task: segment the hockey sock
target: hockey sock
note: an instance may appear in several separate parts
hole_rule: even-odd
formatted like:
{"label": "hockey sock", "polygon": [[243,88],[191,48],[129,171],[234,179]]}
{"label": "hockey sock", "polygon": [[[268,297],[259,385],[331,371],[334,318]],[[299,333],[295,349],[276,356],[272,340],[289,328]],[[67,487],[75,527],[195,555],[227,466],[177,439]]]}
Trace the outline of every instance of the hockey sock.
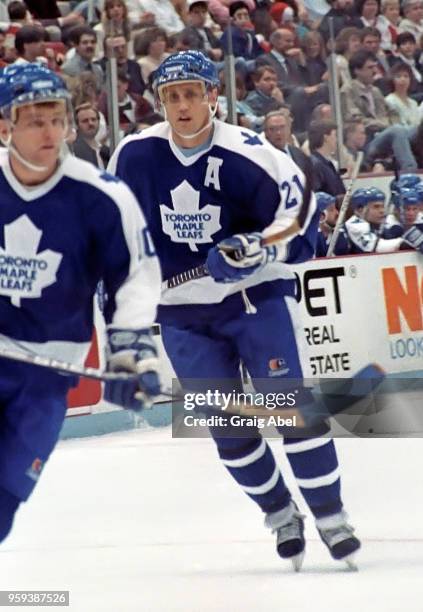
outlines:
{"label": "hockey sock", "polygon": [[322,437],[314,437],[316,438],[298,439],[288,438],[284,440],[284,447],[290,464],[298,485],[305,500],[316,519],[341,511],[342,505],[340,494],[340,477],[337,456],[333,440]]}
{"label": "hockey sock", "polygon": [[247,439],[243,438],[233,439],[223,439],[216,440],[220,458],[231,475],[252,500],[256,502],[265,513],[275,512],[288,505],[291,497],[290,493],[285,484],[279,469],[276,464],[272,451],[266,441],[260,438]]}

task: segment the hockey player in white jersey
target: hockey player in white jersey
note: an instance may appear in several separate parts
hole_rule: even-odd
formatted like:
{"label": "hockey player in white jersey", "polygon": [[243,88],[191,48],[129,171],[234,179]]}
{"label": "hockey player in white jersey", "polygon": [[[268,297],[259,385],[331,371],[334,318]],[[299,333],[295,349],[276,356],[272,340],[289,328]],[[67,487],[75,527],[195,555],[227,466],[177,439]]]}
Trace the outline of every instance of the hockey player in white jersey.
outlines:
{"label": "hockey player in white jersey", "polygon": [[[154,89],[168,120],[122,141],[113,156],[109,168],[128,183],[135,194],[147,219],[166,280],[206,262],[208,275],[178,287],[164,290],[159,308],[159,316],[164,344],[179,380],[189,379],[189,390],[207,391],[219,379],[220,391],[240,389],[239,360],[244,362],[259,392],[285,388],[284,378],[302,378],[298,344],[304,345],[295,296],[295,276],[290,265],[311,258],[314,252],[319,215],[313,197],[302,197],[306,191],[303,173],[287,156],[283,156],[253,132],[215,120],[218,80],[214,65],[199,51],[184,51],[167,58],[155,73]],[[265,525],[276,533],[278,555],[292,560],[295,568],[300,569],[305,546],[303,518],[291,496],[269,446],[256,427],[217,426],[210,427],[221,461],[238,484],[265,514]],[[340,494],[340,474],[333,440],[323,437],[328,430],[323,424],[305,437],[284,439],[284,447],[302,493],[315,519],[320,535],[335,559],[347,559],[361,546],[347,522]],[[304,222],[301,234],[269,247],[261,247],[260,238],[288,227],[302,213]],[[227,252],[236,249],[236,259]]]}
{"label": "hockey player in white jersey", "polygon": [[393,252],[410,247],[423,253],[423,242],[420,229],[415,223],[405,230],[396,218],[385,225],[385,193],[375,187],[366,189],[360,189],[353,193],[351,200],[352,206],[358,209],[358,213],[351,216],[344,225],[351,244],[351,253],[384,253]]}
{"label": "hockey player in white jersey", "polygon": [[[105,312],[109,345],[108,368],[134,373],[133,380],[106,382],[106,395],[112,401],[128,408],[141,409],[144,401],[138,399],[140,390],[148,397],[158,393],[157,352],[148,331],[155,318],[161,283],[160,268],[149,238],[145,221],[133,195],[123,182],[86,162],[61,152],[68,129],[69,94],[63,81],[58,75],[37,64],[6,67],[0,74],[0,137],[5,146],[0,151],[0,345],[82,365],[88,350],[93,328],[93,300],[98,282],[103,279],[108,296]],[[17,508],[30,495],[57,441],[65,415],[67,391],[78,382],[75,377],[63,376],[56,371],[0,359],[0,542],[9,534]]]}
{"label": "hockey player in white jersey", "polygon": [[[321,214],[317,238],[315,257],[326,257],[339,214],[336,204],[336,198],[332,195],[325,192],[316,192],[315,196],[318,208]],[[343,226],[341,226],[333,252],[335,256],[345,255],[349,253],[349,242]]]}

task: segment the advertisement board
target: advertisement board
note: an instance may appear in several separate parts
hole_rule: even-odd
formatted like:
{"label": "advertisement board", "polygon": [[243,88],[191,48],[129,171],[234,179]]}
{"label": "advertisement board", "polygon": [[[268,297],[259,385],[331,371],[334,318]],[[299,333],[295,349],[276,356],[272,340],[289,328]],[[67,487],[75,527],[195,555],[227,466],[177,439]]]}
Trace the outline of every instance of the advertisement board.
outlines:
{"label": "advertisement board", "polygon": [[[388,374],[410,375],[423,370],[423,258],[411,250],[398,253],[340,257],[313,260],[296,267],[297,279],[297,294],[304,330],[307,356],[302,357],[305,376],[328,377],[347,377],[370,362],[378,363]],[[68,415],[112,410],[115,408],[101,401],[101,385],[94,381],[81,381],[79,387],[70,393]],[[97,316],[96,325],[100,332],[94,339],[87,364],[97,367],[104,362],[103,327]],[[155,337],[159,346],[162,382],[165,388],[170,388],[174,373],[164,350],[159,333]]]}

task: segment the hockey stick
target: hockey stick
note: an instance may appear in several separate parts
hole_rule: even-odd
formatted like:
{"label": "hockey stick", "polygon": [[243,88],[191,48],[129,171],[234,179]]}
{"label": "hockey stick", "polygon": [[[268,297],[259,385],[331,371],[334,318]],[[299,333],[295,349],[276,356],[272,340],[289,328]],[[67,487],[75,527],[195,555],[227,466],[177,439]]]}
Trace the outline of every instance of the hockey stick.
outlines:
{"label": "hockey stick", "polygon": [[358,154],[348,187],[342,201],[335,227],[330,241],[326,257],[332,256],[334,251],[341,227],[343,223],[351,199],[352,193],[360,168],[364,154],[361,150]]}
{"label": "hockey stick", "polygon": [[[309,427],[346,410],[350,407],[369,396],[381,383],[386,376],[378,365],[370,364],[361,370],[353,378],[326,381],[320,385],[320,390],[314,391],[315,402],[305,406],[270,411],[250,404],[231,404],[225,407],[226,413],[248,417],[257,416],[274,416],[279,415],[285,418],[295,418],[297,427]],[[64,374],[84,377],[100,381],[125,380],[133,380],[137,375],[123,372],[105,372],[89,367],[83,367],[71,363],[0,346],[0,357],[56,371]],[[176,402],[184,400],[184,395],[174,397],[170,391],[161,390],[160,395],[169,397]]]}
{"label": "hockey stick", "polygon": [[[275,244],[299,233],[303,227],[309,212],[312,192],[311,189],[311,178],[306,172],[305,177],[305,183],[303,197],[298,215],[288,227],[280,231],[261,239],[260,246],[269,246]],[[173,289],[190,281],[210,276],[205,263],[198,266],[180,273],[164,281],[162,285],[163,290],[168,289]],[[233,252],[233,249],[228,249],[226,245],[220,243],[216,246],[228,253]]]}
{"label": "hockey stick", "polygon": [[[163,289],[171,289],[186,283],[192,280],[195,280],[209,276],[209,273],[205,264],[203,264],[180,273],[164,281],[162,285]],[[301,231],[301,227],[297,217],[290,226],[283,230],[260,240],[260,246],[268,246],[279,242],[297,234]],[[228,249],[226,245],[219,243],[217,246],[223,251],[230,253],[234,252],[234,250],[230,248]]]}
{"label": "hockey stick", "polygon": [[11,360],[37,366],[59,372],[64,374],[84,377],[100,381],[130,380],[135,379],[138,375],[122,372],[106,372],[90,367],[80,366],[76,364],[55,359],[44,356],[23,351],[18,351],[0,345],[0,358],[5,358]]}

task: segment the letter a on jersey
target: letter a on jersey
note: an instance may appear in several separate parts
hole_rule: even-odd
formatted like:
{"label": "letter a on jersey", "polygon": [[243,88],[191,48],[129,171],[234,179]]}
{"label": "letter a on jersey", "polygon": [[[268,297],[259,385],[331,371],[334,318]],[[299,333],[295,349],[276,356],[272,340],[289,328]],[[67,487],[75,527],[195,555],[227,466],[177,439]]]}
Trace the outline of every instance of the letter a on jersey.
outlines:
{"label": "letter a on jersey", "polygon": [[207,160],[208,165],[207,166],[206,175],[204,183],[205,187],[212,185],[215,189],[220,191],[219,168],[224,163],[222,159],[211,156],[209,156]]}
{"label": "letter a on jersey", "polygon": [[221,228],[220,221],[220,207],[215,205],[208,204],[200,209],[200,192],[193,188],[188,181],[184,180],[180,185],[170,192],[173,205],[173,210],[167,206],[162,204],[160,207],[163,231],[169,236],[173,242],[188,244],[191,250],[197,252],[198,250],[197,244],[213,242],[211,236]]}
{"label": "letter a on jersey", "polygon": [[51,250],[47,250],[37,253],[38,248],[42,235],[42,231],[38,229],[26,215],[23,215],[11,223],[4,226],[4,248],[0,248],[0,295],[10,296],[12,304],[17,307],[21,306],[21,299],[37,298],[41,296],[42,290],[56,281],[56,273],[62,259],[62,255]]}

